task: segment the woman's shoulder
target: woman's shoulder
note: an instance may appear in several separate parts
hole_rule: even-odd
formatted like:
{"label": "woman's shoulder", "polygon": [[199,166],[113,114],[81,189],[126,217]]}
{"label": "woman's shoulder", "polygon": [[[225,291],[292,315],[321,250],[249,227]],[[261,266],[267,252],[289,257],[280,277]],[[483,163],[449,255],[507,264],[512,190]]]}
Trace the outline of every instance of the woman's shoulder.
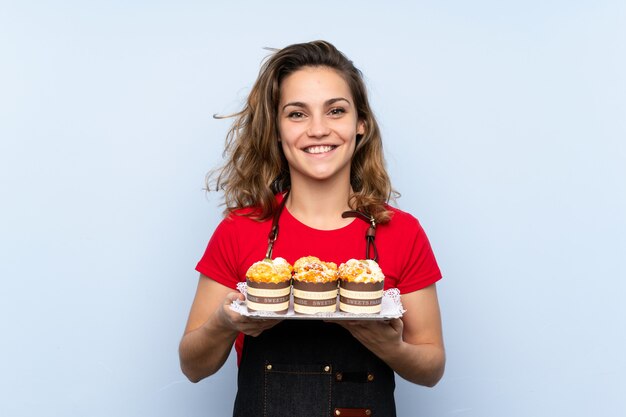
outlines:
{"label": "woman's shoulder", "polygon": [[254,218],[255,211],[251,209],[246,208],[242,209],[237,209],[226,212],[224,216],[216,227],[213,234],[212,239],[217,239],[224,238],[230,240],[238,240],[246,236],[265,235],[270,226],[267,223],[267,221],[259,221]]}
{"label": "woman's shoulder", "polygon": [[[257,206],[250,206],[239,208],[232,208],[226,210],[223,221],[241,224],[263,224],[272,221],[272,215],[266,218],[262,218],[264,213],[263,208],[259,205]],[[277,207],[284,200],[284,196],[280,193],[275,195],[275,203]]]}
{"label": "woman's shoulder", "polygon": [[[265,223],[271,220],[271,216],[265,219],[261,218],[263,214],[263,209],[260,205],[256,206],[249,206],[237,208],[228,208],[226,209],[223,221],[241,223],[245,224],[250,222],[257,223]],[[276,207],[285,199],[283,194],[279,193],[274,195]]]}
{"label": "woman's shoulder", "polygon": [[222,223],[231,224],[237,226],[247,226],[252,227],[255,225],[261,225],[270,221],[270,219],[262,220],[259,219],[259,210],[251,207],[247,207],[238,209],[230,210],[225,213]]}
{"label": "woman's shoulder", "polygon": [[389,222],[387,224],[391,227],[403,227],[413,227],[422,228],[418,220],[415,216],[408,212],[402,210],[398,208],[387,204],[385,207],[391,214]]}

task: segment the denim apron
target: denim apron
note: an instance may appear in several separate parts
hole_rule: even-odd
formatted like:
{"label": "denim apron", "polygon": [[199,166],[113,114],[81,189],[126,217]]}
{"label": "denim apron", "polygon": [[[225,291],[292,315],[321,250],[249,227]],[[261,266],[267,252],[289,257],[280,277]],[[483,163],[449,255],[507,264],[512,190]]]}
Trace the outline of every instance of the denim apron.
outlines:
{"label": "denim apron", "polygon": [[238,376],[238,390],[234,410],[234,417],[262,416],[267,417],[325,417],[334,416],[373,417],[396,417],[394,396],[395,382],[392,369],[367,349],[346,330],[339,325],[318,320],[284,320],[273,328],[265,331],[257,337],[245,336]]}
{"label": "denim apron", "polygon": [[[234,409],[234,417],[328,417],[333,416],[356,417],[396,417],[394,396],[395,382],[393,370],[358,341],[345,329],[339,325],[318,320],[285,320],[256,337],[245,336],[238,376],[238,389]],[[360,217],[372,224],[367,233],[366,257],[369,258],[369,248],[373,245],[376,260],[378,256],[374,243],[375,223],[373,218],[360,212],[351,211],[343,213],[343,217]],[[278,219],[287,198],[286,194],[274,218],[266,257],[271,258],[273,245],[278,233]]]}

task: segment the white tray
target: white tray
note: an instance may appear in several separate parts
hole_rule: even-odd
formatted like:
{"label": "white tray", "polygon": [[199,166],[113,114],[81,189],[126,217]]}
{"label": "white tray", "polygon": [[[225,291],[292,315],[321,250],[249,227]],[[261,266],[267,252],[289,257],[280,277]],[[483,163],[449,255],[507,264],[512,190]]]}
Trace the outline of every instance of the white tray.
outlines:
{"label": "white tray", "polygon": [[[310,315],[295,313],[293,307],[293,296],[291,296],[288,312],[285,314],[277,314],[273,312],[249,311],[246,306],[245,301],[234,301],[230,306],[231,309],[247,317],[263,319],[271,318],[282,319],[305,320],[386,320],[400,318],[405,311],[402,306],[400,296],[400,291],[396,288],[384,290],[381,305],[381,312],[376,314],[361,314],[347,313],[338,311],[333,313],[318,313]],[[237,284],[237,288],[245,297],[247,294],[247,282],[241,282]]]}

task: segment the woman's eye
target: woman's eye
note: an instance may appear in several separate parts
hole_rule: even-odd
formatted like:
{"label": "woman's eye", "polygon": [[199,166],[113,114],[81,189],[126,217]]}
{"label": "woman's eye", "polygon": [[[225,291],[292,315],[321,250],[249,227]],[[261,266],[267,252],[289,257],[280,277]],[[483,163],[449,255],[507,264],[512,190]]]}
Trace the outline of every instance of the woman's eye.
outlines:
{"label": "woman's eye", "polygon": [[298,119],[304,117],[304,114],[301,112],[295,111],[288,114],[288,118],[294,119]]}
{"label": "woman's eye", "polygon": [[330,110],[329,114],[335,116],[341,115],[345,113],[345,109],[343,108],[334,108]]}

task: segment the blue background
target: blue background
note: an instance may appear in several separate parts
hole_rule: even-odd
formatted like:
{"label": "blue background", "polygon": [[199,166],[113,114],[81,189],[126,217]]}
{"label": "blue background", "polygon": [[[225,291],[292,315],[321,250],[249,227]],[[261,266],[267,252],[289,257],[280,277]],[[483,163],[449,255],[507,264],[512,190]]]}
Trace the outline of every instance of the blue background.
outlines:
{"label": "blue background", "polygon": [[497,417],[621,415],[626,407],[626,306],[626,116],[626,4],[622,1],[426,1],[206,2],[164,1],[2,1],[0,7],[0,318],[0,416],[229,416],[236,387],[234,354],[218,374],[194,386],[179,371],[177,349],[198,279],[194,267],[221,215],[220,195],[203,191],[205,173],[219,163],[229,121],[210,117],[239,110],[270,47],[322,38],[333,42],[363,70],[383,133],[389,169],[395,187],[404,195],[396,203],[419,218],[426,229],[445,276],[439,287],[448,357],[446,377],[433,390],[398,381],[397,395],[399,415]]}

